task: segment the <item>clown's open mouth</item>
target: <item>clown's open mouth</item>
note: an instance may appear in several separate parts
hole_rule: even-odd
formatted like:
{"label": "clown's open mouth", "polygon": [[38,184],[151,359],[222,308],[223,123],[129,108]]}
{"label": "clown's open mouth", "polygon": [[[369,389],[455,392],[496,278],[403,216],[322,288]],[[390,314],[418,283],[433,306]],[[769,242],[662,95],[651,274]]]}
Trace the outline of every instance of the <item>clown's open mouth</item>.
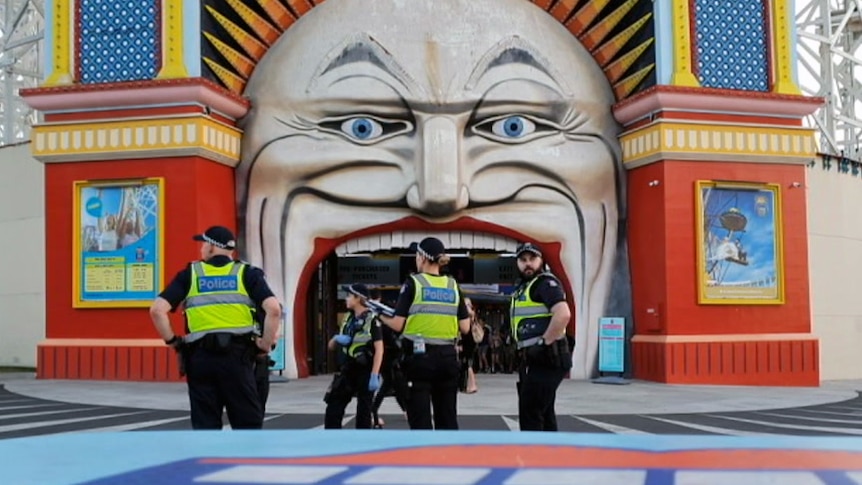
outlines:
{"label": "clown's open mouth", "polygon": [[[314,352],[309,346],[308,334],[320,317],[312,299],[320,289],[316,284],[322,262],[333,255],[339,256],[380,253],[407,254],[409,244],[429,235],[441,239],[449,252],[492,255],[513,253],[518,243],[527,240],[535,241],[542,245],[545,259],[563,283],[568,295],[576,295],[577,283],[584,278],[582,261],[579,255],[578,244],[569,243],[568,247],[574,247],[574,258],[561,257],[561,249],[566,246],[564,241],[537,240],[526,233],[472,217],[462,217],[445,222],[433,222],[414,216],[403,217],[380,224],[359,227],[365,211],[354,207],[351,218],[340,218],[348,214],[332,214],[337,205],[322,204],[318,201],[316,213],[323,214],[312,220],[306,219],[301,203],[294,206],[303,216],[293,211],[284,227],[291,236],[283,237],[284,246],[275,250],[284,255],[284,264],[278,266],[266,263],[270,258],[264,258],[264,265],[276,294],[285,302],[286,322],[285,334],[287,343],[286,366],[289,374],[294,361],[298,363],[297,373],[304,376],[308,370],[302,366]],[[338,227],[327,224],[318,224],[323,216],[329,221],[340,220]],[[501,285],[512,285],[518,274],[513,272],[511,281],[496,281]],[[323,328],[332,331],[337,322],[323,322]],[[570,298],[574,307],[579,298]],[[409,270],[414,271],[411,260]],[[475,281],[459,281],[463,284]]]}
{"label": "clown's open mouth", "polygon": [[[336,322],[332,313],[322,320],[319,314],[310,312],[311,295],[309,291],[322,262],[337,252],[388,250],[403,248],[427,235],[439,235],[449,249],[463,250],[480,249],[512,252],[519,241],[534,241],[543,248],[545,261],[561,280],[571,303],[576,342],[572,378],[588,378],[594,374],[597,355],[599,318],[606,315],[616,259],[617,219],[613,207],[600,200],[576,200],[561,190],[543,185],[521,187],[510,197],[503,191],[499,200],[479,200],[476,208],[468,207],[449,217],[419,216],[413,208],[385,204],[372,199],[360,202],[299,189],[291,193],[279,185],[272,185],[282,192],[249,197],[245,230],[247,259],[254,264],[261,265],[268,276],[270,285],[285,306],[285,371],[289,377],[308,375],[308,354],[313,351],[308,338],[310,325],[315,322],[318,333],[331,330]],[[367,187],[359,194],[369,198],[377,193],[377,187]],[[275,180],[260,178],[259,185],[275,184]],[[474,182],[474,192],[486,193]],[[330,278],[329,287],[337,283]]]}
{"label": "clown's open mouth", "polygon": [[[314,347],[316,341],[325,342],[325,338],[300,338],[301,330],[313,331],[314,321],[331,314],[317,304],[315,296],[333,289],[320,287],[320,262],[335,253],[341,266],[342,258],[348,260],[360,255],[381,255],[385,258],[399,255],[412,255],[408,248],[411,242],[430,236],[440,239],[447,248],[447,253],[456,255],[443,271],[454,276],[468,297],[490,299],[504,311],[507,305],[506,294],[519,276],[513,258],[506,262],[502,257],[512,258],[518,243],[528,238],[511,230],[467,217],[446,223],[432,224],[417,218],[410,217],[386,224],[359,230],[339,238],[330,239],[318,237],[314,239],[314,250],[298,277],[293,319],[296,338]],[[373,274],[358,275],[362,280],[353,282],[388,288],[402,284],[404,278],[397,276],[399,265],[402,273],[415,271],[413,257],[399,258],[395,268],[386,268],[390,273],[383,284],[374,282],[382,279]],[[473,270],[475,262],[463,260],[476,257],[497,262],[497,278],[477,275],[474,271],[462,271],[460,262],[468,263]],[[566,284],[567,292],[572,293],[565,271],[559,267],[559,243],[546,243],[545,257]],[[308,355],[314,353],[313,349],[295,346],[299,362],[310,360],[300,355],[304,349]],[[338,321],[323,322],[322,328],[334,331]],[[320,369],[320,363],[309,362],[310,372],[314,372],[313,367]],[[387,298],[389,305],[394,304],[396,294],[389,292],[393,298]],[[285,276],[288,280],[297,277],[289,272]]]}

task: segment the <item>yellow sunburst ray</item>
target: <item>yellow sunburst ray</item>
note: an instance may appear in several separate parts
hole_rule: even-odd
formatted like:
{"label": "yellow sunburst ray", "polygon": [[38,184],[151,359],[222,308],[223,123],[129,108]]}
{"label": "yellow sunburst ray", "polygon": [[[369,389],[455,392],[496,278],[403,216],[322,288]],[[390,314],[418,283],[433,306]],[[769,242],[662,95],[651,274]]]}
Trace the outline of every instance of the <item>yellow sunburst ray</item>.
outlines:
{"label": "yellow sunburst ray", "polygon": [[646,23],[653,14],[649,13],[642,18],[635,22],[624,30],[602,45],[592,53],[597,62],[601,66],[606,66],[609,61],[614,58],[617,54],[636,34]]}
{"label": "yellow sunburst ray", "polygon": [[619,82],[613,85],[613,89],[617,99],[623,99],[629,95],[646,77],[654,67],[654,63],[643,68]]}
{"label": "yellow sunburst ray", "polygon": [[598,16],[601,12],[608,4],[611,0],[595,0],[588,2],[571,17],[566,23],[568,30],[578,38],[584,31]]}
{"label": "yellow sunburst ray", "polygon": [[560,22],[563,23],[568,19],[571,14],[580,2],[580,0],[559,0],[550,10],[550,14]]}
{"label": "yellow sunburst ray", "polygon": [[604,71],[607,77],[611,83],[614,83],[620,79],[635,63],[653,42],[653,39],[648,39],[606,67]]}
{"label": "yellow sunburst ray", "polygon": [[227,0],[227,2],[240,17],[248,26],[251,32],[255,32],[263,39],[266,44],[271,46],[279,37],[282,32],[275,28],[261,16],[255,12],[244,3],[238,0]]}
{"label": "yellow sunburst ray", "polygon": [[246,83],[243,79],[232,72],[230,70],[223,67],[213,60],[207,57],[203,57],[204,61],[221,81],[231,92],[239,94],[242,93]]}
{"label": "yellow sunburst ray", "polygon": [[226,44],[210,33],[204,32],[205,36],[239,74],[246,80],[248,79],[256,64],[250,59]]}
{"label": "yellow sunburst ray", "polygon": [[624,4],[602,19],[596,26],[592,28],[583,35],[579,37],[587,50],[591,51],[604,40],[617,25],[622,21],[624,17],[635,5],[640,0],[627,0]]}
{"label": "yellow sunburst ray", "polygon": [[294,23],[296,19],[292,13],[278,0],[256,0],[267,15],[275,24],[280,31],[283,32]]}
{"label": "yellow sunburst ray", "polygon": [[231,21],[209,6],[206,6],[207,9],[216,20],[231,36],[254,61],[259,61],[267,51],[268,47]]}
{"label": "yellow sunburst ray", "polygon": [[[591,52],[612,85],[618,100],[628,96],[646,77],[654,68],[654,63],[619,81],[655,41],[651,38],[630,50],[621,57],[616,58],[633,37],[639,32],[652,16],[649,12],[609,40],[605,39],[640,0],[627,0],[608,14],[601,14],[610,4],[619,5],[619,0],[532,0],[534,4],[548,12],[565,26]],[[212,16],[238,44],[247,56],[223,42],[211,33],[203,33],[229,64],[222,65],[208,57],[203,59],[226,87],[237,94],[241,94],[252,71],[271,45],[299,18],[325,0],[255,0],[266,16],[257,13],[246,5],[244,0],[225,0],[248,27],[241,27],[210,6],[205,7]],[[265,42],[258,40],[254,33],[258,34]]]}

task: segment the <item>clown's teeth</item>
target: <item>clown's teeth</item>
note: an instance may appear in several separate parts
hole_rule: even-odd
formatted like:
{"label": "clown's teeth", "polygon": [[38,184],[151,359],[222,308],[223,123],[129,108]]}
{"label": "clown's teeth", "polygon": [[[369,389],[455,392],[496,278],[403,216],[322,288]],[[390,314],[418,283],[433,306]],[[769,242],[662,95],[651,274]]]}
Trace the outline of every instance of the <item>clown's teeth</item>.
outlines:
{"label": "clown's teeth", "polygon": [[440,239],[447,249],[486,250],[500,252],[512,252],[516,249],[517,243],[514,239],[486,233],[467,231],[435,232],[427,232],[396,231],[364,236],[346,241],[337,247],[335,251],[338,256],[343,256],[349,254],[383,250],[407,248],[411,242],[419,241],[425,237],[431,236]]}

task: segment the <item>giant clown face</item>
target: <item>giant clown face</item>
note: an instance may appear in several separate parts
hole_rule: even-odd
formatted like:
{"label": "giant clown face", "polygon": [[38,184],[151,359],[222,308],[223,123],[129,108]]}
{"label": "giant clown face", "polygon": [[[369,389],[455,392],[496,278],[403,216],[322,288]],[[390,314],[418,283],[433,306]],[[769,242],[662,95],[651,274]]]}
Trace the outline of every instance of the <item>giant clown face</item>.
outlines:
{"label": "giant clown face", "polygon": [[[245,91],[253,106],[243,123],[245,131],[237,183],[247,260],[264,268],[277,295],[284,301],[288,322],[305,325],[303,317],[310,270],[320,263],[320,246],[374,235],[381,249],[406,246],[416,235],[405,237],[404,230],[441,237],[448,247],[465,247],[463,233],[473,234],[470,244],[495,240],[496,249],[513,250],[518,240],[528,239],[545,245],[546,260],[565,283],[573,300],[577,342],[572,377],[585,379],[595,372],[598,318],[607,314],[621,243],[618,239],[623,191],[617,128],[611,113],[613,95],[604,74],[581,44],[550,15],[525,0],[377,0],[371,1],[327,0],[298,21],[273,45],[257,67]],[[294,348],[287,345],[287,375],[297,375]],[[287,324],[286,342],[292,342],[293,324]]]}

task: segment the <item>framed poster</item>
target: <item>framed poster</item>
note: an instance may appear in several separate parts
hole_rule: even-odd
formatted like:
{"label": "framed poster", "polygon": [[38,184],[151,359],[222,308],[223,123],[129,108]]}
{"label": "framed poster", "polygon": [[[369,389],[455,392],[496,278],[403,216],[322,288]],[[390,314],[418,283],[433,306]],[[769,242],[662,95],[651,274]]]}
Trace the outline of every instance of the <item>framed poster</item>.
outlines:
{"label": "framed poster", "polygon": [[697,181],[696,186],[696,212],[699,303],[712,304],[777,304],[784,303],[782,227],[780,186],[775,184],[705,181]]}
{"label": "framed poster", "polygon": [[112,181],[75,181],[73,191],[73,307],[80,308],[109,307],[145,307],[150,305],[163,286],[163,271],[164,179],[159,178]]}

